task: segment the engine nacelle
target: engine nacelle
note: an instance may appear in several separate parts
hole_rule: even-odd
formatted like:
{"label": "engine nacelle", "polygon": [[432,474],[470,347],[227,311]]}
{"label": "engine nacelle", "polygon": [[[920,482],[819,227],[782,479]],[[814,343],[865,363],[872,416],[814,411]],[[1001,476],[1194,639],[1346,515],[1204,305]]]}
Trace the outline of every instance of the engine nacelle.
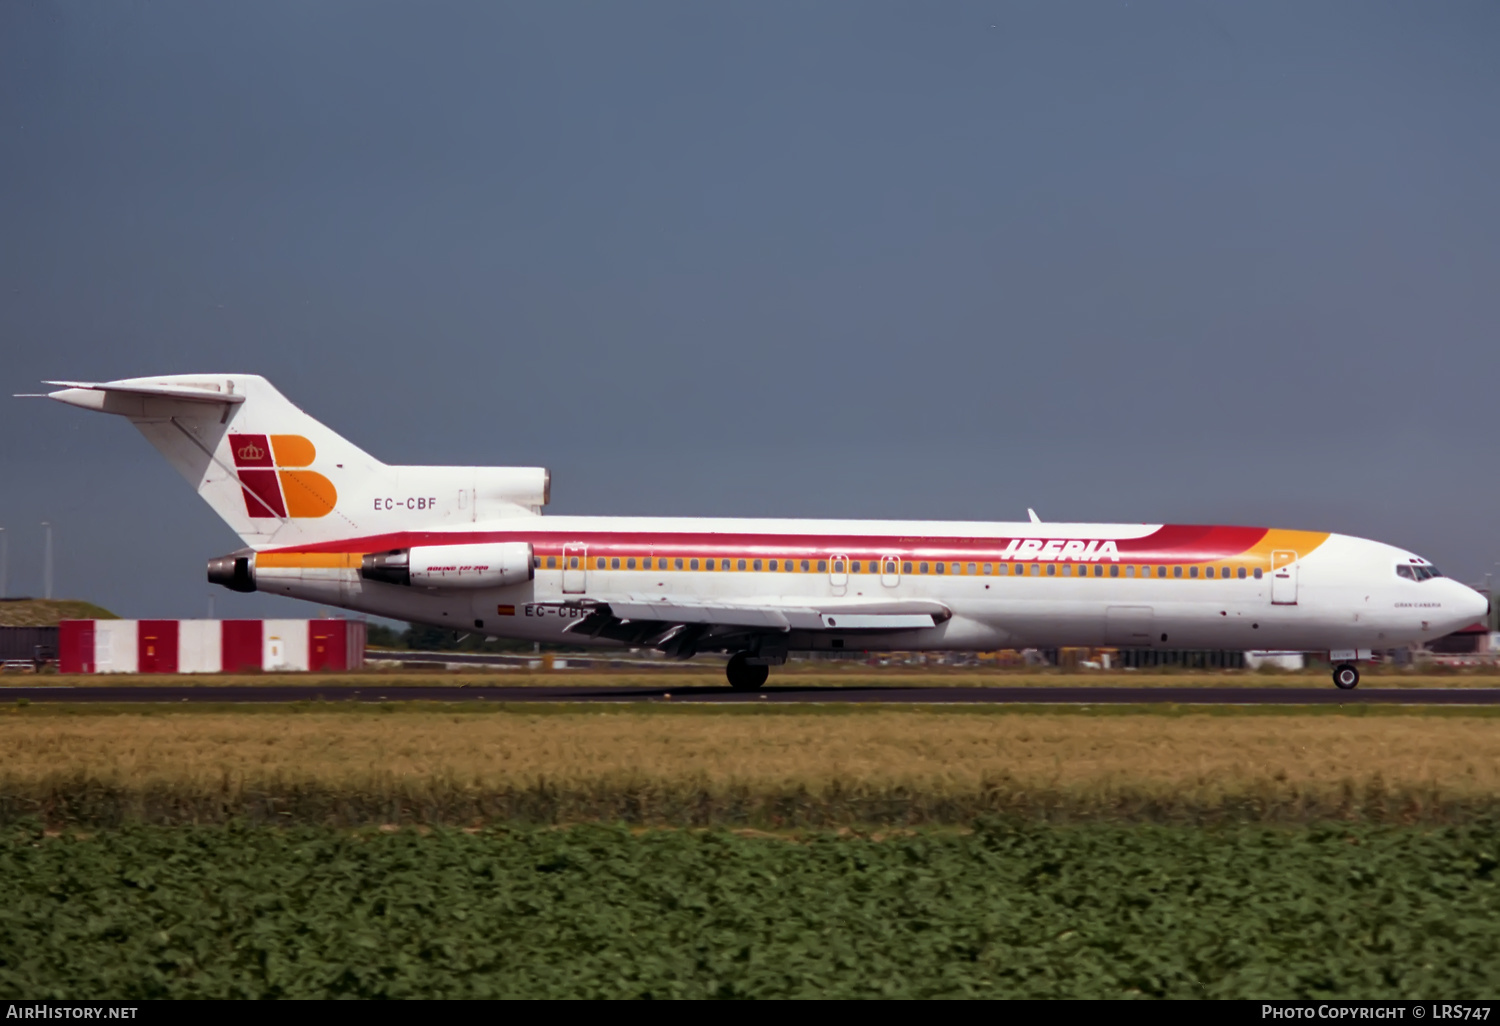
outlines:
{"label": "engine nacelle", "polygon": [[533,550],[528,542],[420,546],[364,555],[360,573],[365,579],[406,586],[480,589],[513,585],[531,580],[534,575]]}
{"label": "engine nacelle", "polygon": [[252,550],[243,549],[233,554],[213,559],[208,562],[207,575],[209,583],[221,585],[233,591],[250,593],[257,590],[254,565],[255,555]]}

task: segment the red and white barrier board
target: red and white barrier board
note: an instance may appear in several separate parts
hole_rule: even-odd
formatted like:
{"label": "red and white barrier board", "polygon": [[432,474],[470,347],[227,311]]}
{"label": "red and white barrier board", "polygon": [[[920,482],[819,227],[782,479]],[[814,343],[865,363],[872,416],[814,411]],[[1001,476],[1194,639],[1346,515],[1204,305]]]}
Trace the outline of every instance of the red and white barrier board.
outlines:
{"label": "red and white barrier board", "polygon": [[178,673],[338,671],[362,668],[366,634],[363,621],[331,619],[304,620],[65,620],[59,624],[59,670],[64,673]]}

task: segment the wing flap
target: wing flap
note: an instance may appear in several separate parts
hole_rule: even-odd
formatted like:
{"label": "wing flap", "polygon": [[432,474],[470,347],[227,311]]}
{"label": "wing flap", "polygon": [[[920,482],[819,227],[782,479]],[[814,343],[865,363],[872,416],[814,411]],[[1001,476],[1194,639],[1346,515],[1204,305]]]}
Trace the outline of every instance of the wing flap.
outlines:
{"label": "wing flap", "polygon": [[824,629],[841,631],[856,630],[894,630],[921,629],[936,626],[936,618],[931,614],[843,614],[833,615],[823,614],[821,619]]}
{"label": "wing flap", "polygon": [[932,600],[878,601],[819,600],[805,604],[710,602],[684,597],[630,595],[617,597],[600,595],[577,604],[622,621],[704,625],[783,633],[793,630],[824,631],[887,631],[931,628],[948,620],[952,614],[946,606]]}

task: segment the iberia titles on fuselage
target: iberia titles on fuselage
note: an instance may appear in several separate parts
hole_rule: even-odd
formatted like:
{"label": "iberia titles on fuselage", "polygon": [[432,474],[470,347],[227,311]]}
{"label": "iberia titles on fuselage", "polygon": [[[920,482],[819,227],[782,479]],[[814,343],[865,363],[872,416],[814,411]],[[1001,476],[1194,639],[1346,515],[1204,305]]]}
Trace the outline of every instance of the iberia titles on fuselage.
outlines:
{"label": "iberia titles on fuselage", "polygon": [[1485,616],[1487,601],[1408,551],[1340,534],[1228,526],[580,517],[542,517],[551,481],[542,468],[405,467],[382,464],[304,413],[257,375],[160,376],[109,382],[60,382],[51,399],[128,418],[247,543],[245,550],[210,562],[209,579],[237,590],[270,592],[387,617],[518,639],[654,648],[675,656],[727,651],[731,685],[753,689],[792,651],[982,650],[1074,646],[1317,651],[1339,662],[1334,681],[1346,688],[1358,682],[1355,659],[1450,633]]}

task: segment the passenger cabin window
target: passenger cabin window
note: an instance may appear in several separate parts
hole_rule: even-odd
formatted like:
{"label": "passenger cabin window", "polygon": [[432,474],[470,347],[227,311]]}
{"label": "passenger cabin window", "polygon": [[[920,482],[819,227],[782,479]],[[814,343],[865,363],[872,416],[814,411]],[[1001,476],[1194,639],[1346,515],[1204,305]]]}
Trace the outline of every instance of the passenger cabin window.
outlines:
{"label": "passenger cabin window", "polygon": [[817,569],[819,573],[827,572],[827,560],[819,560],[817,563]]}
{"label": "passenger cabin window", "polygon": [[929,572],[929,566],[927,562],[922,562],[918,564],[918,573],[925,574]]}
{"label": "passenger cabin window", "polygon": [[[691,559],[689,565],[691,570],[695,571],[699,569],[699,559]],[[681,569],[682,559],[676,561],[678,569]]]}
{"label": "passenger cabin window", "polygon": [[1237,569],[1237,577],[1242,580],[1246,578],[1247,574],[1245,567],[1242,566]]}
{"label": "passenger cabin window", "polygon": [[977,565],[974,563],[968,563],[966,569],[967,574],[972,575],[977,574]]}
{"label": "passenger cabin window", "polygon": [[1000,575],[1008,575],[1009,571],[1009,565],[1002,563],[997,565],[997,573]]}
{"label": "passenger cabin window", "polygon": [[1213,578],[1215,575],[1215,568],[1210,566],[1206,568],[1205,573],[1206,578]]}
{"label": "passenger cabin window", "polygon": [[547,568],[551,569],[556,567],[556,556],[548,556],[547,559]]}
{"label": "passenger cabin window", "polygon": [[845,573],[845,560],[835,560],[833,564],[833,572],[838,573]]}
{"label": "passenger cabin window", "polygon": [[946,566],[943,562],[939,562],[934,565],[935,572],[939,574],[945,573]]}
{"label": "passenger cabin window", "polygon": [[602,557],[597,559],[596,568],[601,570],[606,569],[607,565],[606,559]]}
{"label": "passenger cabin window", "polygon": [[627,568],[632,570],[636,568],[636,562],[635,558],[627,558]]}
{"label": "passenger cabin window", "polygon": [[755,559],[753,562],[753,570],[758,572],[762,570],[762,561],[759,559]]}
{"label": "passenger cabin window", "polygon": [[983,574],[987,575],[991,575],[993,571],[993,564],[989,563],[983,563]]}
{"label": "passenger cabin window", "polygon": [[1262,569],[1258,567],[1254,569],[1253,574],[1254,578],[1258,580],[1263,578],[1263,573]]}
{"label": "passenger cabin window", "polygon": [[577,569],[579,566],[579,557],[575,556],[569,558],[569,569]]}
{"label": "passenger cabin window", "polygon": [[[909,560],[902,563],[902,573],[908,575],[912,573],[912,564]],[[887,564],[887,573],[894,573],[894,562]]]}
{"label": "passenger cabin window", "polygon": [[740,558],[737,562],[737,569],[743,572],[746,568],[746,560]]}
{"label": "passenger cabin window", "polygon": [[777,571],[779,568],[778,564],[778,560],[773,559],[769,561],[768,567],[770,571]]}
{"label": "passenger cabin window", "polygon": [[1195,566],[1190,568],[1189,573],[1189,578],[1197,578],[1199,575],[1199,568]]}
{"label": "passenger cabin window", "polygon": [[1167,568],[1164,566],[1158,566],[1156,574],[1157,577],[1165,577],[1167,574]]}
{"label": "passenger cabin window", "polygon": [[1104,573],[1104,568],[1102,564],[1096,564],[1094,567],[1094,576],[1097,578],[1102,577]]}
{"label": "passenger cabin window", "polygon": [[1181,578],[1183,569],[1182,566],[1178,565],[1173,568],[1173,576],[1177,578]]}

